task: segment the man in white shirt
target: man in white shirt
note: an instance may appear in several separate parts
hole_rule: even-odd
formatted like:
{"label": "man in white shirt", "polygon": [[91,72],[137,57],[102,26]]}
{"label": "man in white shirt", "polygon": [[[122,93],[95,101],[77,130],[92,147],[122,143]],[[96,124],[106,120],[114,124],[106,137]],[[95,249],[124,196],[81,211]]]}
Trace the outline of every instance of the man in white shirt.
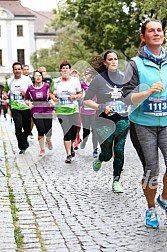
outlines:
{"label": "man in white shirt", "polygon": [[28,140],[28,136],[30,133],[31,118],[31,114],[29,106],[26,105],[24,101],[24,96],[27,90],[28,86],[32,85],[33,84],[30,78],[27,76],[22,75],[22,66],[20,62],[16,62],[12,65],[14,77],[9,78],[6,82],[5,85],[3,93],[3,98],[6,99],[8,98],[8,94],[10,91],[10,101],[11,111],[13,119],[15,126],[15,132],[18,143],[18,146],[20,150],[19,154],[23,154],[25,151],[29,146]]}

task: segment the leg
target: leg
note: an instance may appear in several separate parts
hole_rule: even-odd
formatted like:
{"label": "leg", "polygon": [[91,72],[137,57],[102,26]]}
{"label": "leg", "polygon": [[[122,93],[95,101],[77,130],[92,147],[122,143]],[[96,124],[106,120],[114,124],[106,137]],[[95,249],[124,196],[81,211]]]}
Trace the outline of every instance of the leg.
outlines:
{"label": "leg", "polygon": [[31,112],[28,108],[27,110],[23,110],[22,113],[22,121],[23,127],[22,125],[23,129],[23,134],[25,145],[28,147],[29,146],[28,139],[29,134],[30,136],[31,126]]}
{"label": "leg", "polygon": [[92,136],[93,150],[96,150],[97,148],[98,143],[96,130],[95,119],[95,115],[90,115],[90,126],[92,130]]}
{"label": "leg", "polygon": [[[69,159],[67,163],[71,163],[71,156],[73,150],[72,145],[76,138],[77,130],[78,113],[73,115],[64,115],[58,116],[58,119],[61,126],[63,130],[64,136],[64,144],[67,155],[68,160]],[[66,158],[66,160],[65,163],[67,160]],[[69,156],[70,158],[68,158]]]}
{"label": "leg", "polygon": [[158,185],[159,166],[158,161],[158,132],[157,127],[148,127],[139,125],[132,123],[130,123],[130,133],[132,142],[134,146],[143,165],[144,173],[142,181],[142,186],[145,197],[147,201],[148,209],[146,212],[146,226],[149,227],[154,228],[158,228],[159,226],[159,222],[157,217],[157,213],[155,207],[155,197]]}
{"label": "leg", "polygon": [[18,148],[21,150],[25,150],[28,146],[26,142],[25,144],[25,140],[24,136],[25,137],[22,131],[23,124],[22,111],[14,109],[11,110],[13,119],[15,126],[15,133],[17,140],[18,144]]}
{"label": "leg", "polygon": [[42,118],[34,118],[33,116],[33,120],[35,125],[37,129],[38,134],[38,138],[40,149],[40,156],[43,156],[45,152],[44,141],[45,128],[44,119]]}
{"label": "leg", "polygon": [[83,132],[83,140],[80,147],[82,148],[80,149],[84,149],[87,141],[90,134],[90,123],[89,116],[87,115],[81,115],[82,120]]}
{"label": "leg", "polygon": [[157,189],[158,181],[159,170],[158,157],[157,133],[156,127],[147,127],[130,123],[130,134],[132,142],[135,148],[142,163],[144,171],[144,173],[142,181],[142,185],[143,191],[147,200],[148,208],[155,207],[155,197]]}
{"label": "leg", "polygon": [[52,141],[51,143],[52,129],[52,118],[45,118],[44,120],[45,130],[46,140],[48,147],[49,150],[52,150],[53,148]]}
{"label": "leg", "polygon": [[114,146],[113,144],[114,150],[114,157],[113,168],[113,172],[114,180],[119,181],[121,173],[123,169],[124,159],[124,153],[125,143],[127,135],[129,128],[129,121],[127,120],[121,120],[116,123],[116,129],[114,133]]}

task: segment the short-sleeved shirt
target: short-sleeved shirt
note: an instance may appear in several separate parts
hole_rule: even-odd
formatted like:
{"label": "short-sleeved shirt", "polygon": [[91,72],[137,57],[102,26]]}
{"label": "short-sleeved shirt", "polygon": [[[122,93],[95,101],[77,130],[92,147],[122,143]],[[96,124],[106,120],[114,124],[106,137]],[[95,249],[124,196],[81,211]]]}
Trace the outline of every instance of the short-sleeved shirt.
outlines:
{"label": "short-sleeved shirt", "polygon": [[29,100],[32,101],[34,107],[31,109],[31,113],[33,114],[44,113],[52,113],[53,109],[52,103],[48,102],[49,98],[49,91],[50,85],[47,83],[43,83],[41,87],[39,88],[38,88],[34,86],[30,86],[27,90],[26,94],[25,95],[25,100]]}
{"label": "short-sleeved shirt", "polygon": [[22,91],[26,92],[29,86],[32,86],[33,84],[29,76],[20,75],[22,76],[18,79],[16,79],[13,77],[7,80],[7,81],[4,88],[5,91],[8,92],[10,91],[10,101],[11,109],[21,110],[25,110],[30,108],[25,104],[24,100],[24,96],[22,96],[20,95],[20,91]]}
{"label": "short-sleeved shirt", "polygon": [[53,91],[56,90],[56,94],[59,99],[59,103],[56,106],[56,112],[57,114],[66,115],[74,114],[79,112],[78,104],[77,100],[71,101],[67,98],[71,95],[75,95],[77,92],[81,92],[82,91],[80,82],[78,78],[74,77],[71,76],[69,80],[67,81],[62,81],[61,78],[59,78],[55,79],[54,85],[53,87]]}

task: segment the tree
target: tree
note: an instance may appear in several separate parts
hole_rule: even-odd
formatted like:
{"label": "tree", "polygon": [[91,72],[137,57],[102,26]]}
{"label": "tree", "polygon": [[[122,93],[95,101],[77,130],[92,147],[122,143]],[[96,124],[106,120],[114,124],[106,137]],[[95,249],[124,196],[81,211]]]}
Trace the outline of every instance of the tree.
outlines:
{"label": "tree", "polygon": [[54,18],[50,25],[56,32],[56,37],[54,43],[54,44],[51,49],[42,49],[34,53],[31,57],[31,63],[35,69],[39,68],[39,66],[43,65],[46,67],[47,71],[52,72],[59,71],[59,66],[62,61],[67,60],[73,65],[74,64],[78,61],[83,60],[88,61],[90,57],[92,57],[92,53],[97,54],[93,50],[86,47],[82,38],[82,32],[81,28],[78,27],[78,23],[75,21],[70,21],[65,19],[61,21],[59,13],[58,14],[56,10],[54,10]]}
{"label": "tree", "polygon": [[82,29],[82,37],[86,46],[90,48],[99,53],[101,53],[105,50],[110,49],[122,50],[123,47],[126,54],[127,50],[133,56],[139,45],[139,29],[143,21],[148,18],[159,18],[163,22],[163,26],[165,29],[167,19],[166,14],[167,4],[167,0],[159,0],[161,1],[153,0],[146,0],[142,2],[137,0],[133,1],[127,0],[114,0],[110,1],[100,0],[67,0],[60,10],[61,20],[67,19],[78,23],[78,27]]}

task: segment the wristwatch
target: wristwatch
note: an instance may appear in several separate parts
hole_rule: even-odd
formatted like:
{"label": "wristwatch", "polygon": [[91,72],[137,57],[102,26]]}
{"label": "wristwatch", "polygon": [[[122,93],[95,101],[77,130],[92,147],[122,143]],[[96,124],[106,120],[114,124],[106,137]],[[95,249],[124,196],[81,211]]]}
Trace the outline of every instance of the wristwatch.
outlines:
{"label": "wristwatch", "polygon": [[102,103],[98,105],[98,109],[97,110],[104,112],[106,107],[106,105]]}

